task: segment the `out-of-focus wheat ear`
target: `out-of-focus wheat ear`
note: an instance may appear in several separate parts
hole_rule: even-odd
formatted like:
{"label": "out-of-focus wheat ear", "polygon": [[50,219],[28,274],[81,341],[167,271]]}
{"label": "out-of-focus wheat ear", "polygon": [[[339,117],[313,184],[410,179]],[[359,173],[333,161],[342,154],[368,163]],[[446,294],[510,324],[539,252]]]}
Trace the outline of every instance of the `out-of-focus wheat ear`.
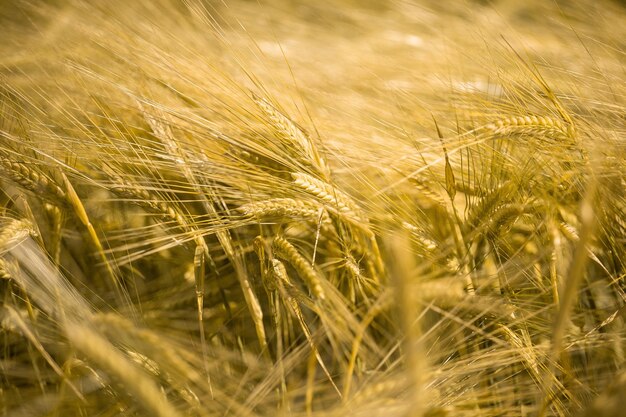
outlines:
{"label": "out-of-focus wheat ear", "polygon": [[[560,297],[557,314],[553,324],[553,336],[549,355],[550,363],[546,370],[549,375],[553,375],[558,361],[560,357],[564,338],[574,304],[578,297],[579,286],[584,277],[587,264],[589,259],[587,246],[593,238],[596,222],[594,207],[598,186],[597,179],[593,177],[588,180],[586,192],[580,205],[580,217],[581,227],[579,233],[579,239],[576,244],[573,258],[569,266]],[[549,394],[549,390],[545,390],[542,394],[541,407],[538,414],[541,417],[545,415],[552,399]]]}
{"label": "out-of-focus wheat ear", "polygon": [[67,201],[74,211],[74,213],[86,229],[90,240],[95,249],[97,254],[105,268],[108,276],[114,288],[118,293],[118,295],[124,295],[124,291],[121,284],[110,263],[104,251],[104,249],[98,236],[77,193],[65,173],[61,172],[66,192]]}
{"label": "out-of-focus wheat ear", "polygon": [[60,261],[62,241],[62,231],[65,219],[62,210],[58,206],[51,204],[45,204],[45,209],[51,222],[50,245],[49,252],[54,263],[58,265]]}
{"label": "out-of-focus wheat ear", "polygon": [[437,278],[439,279],[418,282],[411,289],[417,299],[425,305],[432,304],[445,308],[458,308],[464,301],[473,300],[477,298],[471,295],[468,297],[464,283],[455,278]]}
{"label": "out-of-focus wheat ear", "polygon": [[257,96],[256,94],[252,93],[253,100],[269,119],[273,127],[282,139],[296,147],[302,154],[304,160],[316,168],[323,178],[329,178],[329,170],[324,160],[320,155],[315,145],[308,135],[288,117],[278,110],[265,99]]}
{"label": "out-of-focus wheat ear", "polygon": [[314,268],[298,251],[294,246],[281,236],[276,236],[273,240],[272,248],[275,255],[289,263],[296,271],[306,284],[313,295],[317,298],[321,300],[325,299],[325,294],[321,284],[321,279]]}
{"label": "out-of-focus wheat ear", "polygon": [[624,415],[624,398],[626,398],[626,371],[622,370],[608,385],[606,389],[602,392],[595,399],[578,417],[620,417]]}
{"label": "out-of-focus wheat ear", "polygon": [[317,361],[316,353],[313,349],[308,356],[307,365],[307,377],[306,381],[305,402],[305,409],[307,416],[311,416],[313,411],[313,405],[315,382],[316,369]]}
{"label": "out-of-focus wheat ear", "polygon": [[566,222],[560,222],[558,228],[565,238],[567,238],[569,241],[576,242],[580,239],[579,238],[578,232],[575,227],[570,224]]}
{"label": "out-of-focus wheat ear", "polygon": [[[579,237],[578,233],[577,228],[566,222],[561,222],[559,225],[559,230],[562,234],[568,241],[575,242],[579,242]],[[594,252],[594,250],[591,245],[588,245],[586,249],[589,257],[591,259],[605,271],[608,275],[612,275],[611,274],[606,267]]]}
{"label": "out-of-focus wheat ear", "polygon": [[393,301],[393,293],[390,291],[385,291],[378,297],[373,305],[369,309],[361,321],[352,342],[350,357],[344,374],[343,389],[343,398],[345,404],[350,398],[350,394],[353,376],[359,349],[360,349],[363,338],[367,329],[376,317],[388,309]]}
{"label": "out-of-focus wheat ear", "polygon": [[[379,285],[381,281],[378,275],[378,272],[371,258],[371,252],[366,254],[359,253],[359,260],[358,264],[352,253],[345,253],[343,256],[344,259],[343,266],[348,275],[349,279],[344,281],[347,286],[347,292],[343,291],[345,297],[355,305],[357,304],[357,290],[360,292],[363,302],[369,306],[371,298],[380,290],[381,286]],[[364,264],[364,272],[361,268],[361,264]]]}
{"label": "out-of-focus wheat ear", "polygon": [[[550,380],[546,380],[542,374],[542,371],[545,366],[538,356],[538,352],[531,339],[527,329],[522,328],[516,332],[506,325],[502,324],[496,324],[498,330],[503,333],[504,337],[512,346],[512,351],[523,359],[524,366],[533,377],[537,384],[541,386],[544,393],[550,397],[557,395],[557,392],[562,392],[566,389],[554,374],[549,375]],[[559,410],[558,415],[562,415],[566,414],[566,410]],[[558,403],[553,404],[558,407],[563,407]]]}
{"label": "out-of-focus wheat ear", "polygon": [[381,281],[380,277],[383,277],[385,273],[385,269],[384,262],[378,243],[376,235],[370,231],[368,235],[371,247],[371,257],[374,265],[378,274],[372,277],[379,284]]}
{"label": "out-of-focus wheat ear", "polygon": [[362,274],[361,269],[352,255],[353,254],[348,254],[345,258],[344,267],[350,276],[352,282],[359,282],[362,278]]}
{"label": "out-of-focus wheat ear", "polygon": [[171,126],[165,122],[166,118],[166,114],[161,110],[154,107],[151,108],[155,115],[148,112],[139,100],[137,103],[145,119],[156,138],[160,140],[164,147],[167,154],[175,159],[177,166],[182,170],[185,177],[195,189],[198,183],[192,170],[188,165],[185,153],[174,136]]}
{"label": "out-of-focus wheat ear", "polygon": [[549,268],[550,280],[552,297],[556,308],[560,310],[560,296],[559,292],[562,284],[563,276],[559,267],[559,255],[561,252],[562,243],[561,238],[561,234],[556,226],[552,222],[548,226],[552,244],[549,262]]}
{"label": "out-of-focus wheat ear", "polygon": [[456,186],[456,182],[454,174],[449,158],[443,135],[440,129],[434,116],[433,115],[433,119],[436,128],[437,134],[442,146],[444,154],[445,167],[444,171],[445,185],[445,189],[450,199],[453,209],[455,209],[454,200],[457,191]]}
{"label": "out-of-focus wheat ear", "polygon": [[[383,398],[391,396],[396,397],[402,393],[406,392],[406,388],[407,382],[405,378],[384,378],[384,379],[373,381],[362,388],[351,398],[350,404],[371,404],[373,399],[383,397]],[[443,416],[447,416],[447,414],[443,414]]]}
{"label": "out-of-focus wheat ear", "polygon": [[413,241],[417,242],[420,248],[422,248],[425,252],[429,253],[433,252],[437,249],[438,245],[435,241],[425,236],[425,232],[420,228],[408,222],[404,221],[402,223],[403,228],[411,232],[411,236]]}
{"label": "out-of-focus wheat ear", "polygon": [[456,258],[459,262],[459,265],[463,273],[463,278],[467,292],[474,295],[476,286],[473,280],[472,270],[470,264],[470,248],[462,231],[461,225],[457,220],[455,215],[453,219],[449,216],[447,219],[450,225],[456,250]]}
{"label": "out-of-focus wheat ear", "polygon": [[428,367],[425,354],[426,350],[421,341],[422,330],[420,321],[421,305],[417,303],[411,290],[419,279],[414,257],[411,251],[410,239],[404,231],[390,235],[385,243],[389,251],[390,267],[390,274],[394,288],[394,293],[399,314],[402,319],[402,328],[405,336],[403,341],[406,349],[406,367],[409,380],[410,399],[413,409],[418,411],[416,415],[420,415],[424,406],[424,399],[425,377]]}
{"label": "out-of-focus wheat ear", "polygon": [[[182,381],[174,377],[168,379],[168,381],[192,407],[200,406],[198,398],[194,394],[192,398],[185,394],[189,389],[189,381],[204,389],[208,389],[209,393],[213,398],[213,388],[207,384],[207,379],[200,370],[193,366],[185,356],[181,354],[179,348],[171,343],[156,331],[137,325],[127,318],[115,313],[106,313],[93,315],[93,321],[106,337],[133,347],[135,351],[142,352],[149,347],[150,358],[156,362],[161,369],[171,376],[174,374],[182,376]],[[195,351],[186,351],[188,355],[195,355]],[[205,416],[204,412],[199,414]]]}
{"label": "out-of-focus wheat ear", "polygon": [[178,145],[175,143],[172,131],[170,126],[162,121],[164,118],[164,114],[152,106],[151,110],[160,113],[156,116],[147,111],[145,106],[139,100],[135,100],[145,120],[156,137],[161,140],[167,151],[172,155],[178,156]]}
{"label": "out-of-focus wheat ear", "polygon": [[[482,270],[484,275],[487,279],[486,285],[481,285],[482,289],[490,292],[495,295],[505,294],[505,290],[510,289],[502,285],[501,279],[501,275],[499,271],[497,257],[490,245],[486,250],[486,254],[483,261]],[[537,278],[539,279],[543,276],[541,275]],[[541,273],[541,269],[537,272]]]}
{"label": "out-of-focus wheat ear", "polygon": [[311,264],[313,265],[315,264],[320,238],[320,234],[322,230],[322,226],[324,222],[324,216],[326,213],[324,208],[320,207],[318,211],[318,215],[317,217],[315,234],[314,239],[313,253],[311,259]]}
{"label": "out-of-focus wheat ear", "polygon": [[596,180],[592,178],[580,207],[580,213],[581,227],[576,245],[574,256],[569,266],[565,280],[563,290],[562,302],[559,309],[559,313],[554,323],[555,331],[554,338],[553,355],[557,355],[560,348],[562,335],[565,329],[566,322],[569,318],[570,310],[577,297],[578,287],[584,275],[584,271],[588,260],[588,253],[587,246],[592,239],[595,227],[595,215],[593,205],[597,188]]}
{"label": "out-of-focus wheat ear", "polygon": [[33,237],[42,248],[46,246],[45,245],[42,233],[39,227],[37,216],[35,214],[28,199],[24,195],[20,195],[16,201],[19,205],[24,217],[29,223],[33,229],[34,233],[31,233],[31,237]]}
{"label": "out-of-focus wheat ear", "polygon": [[416,177],[417,178],[412,177],[407,180],[415,187],[418,192],[415,201],[420,208],[427,209],[437,207],[444,210],[447,206],[447,200],[442,193],[438,189],[434,189],[427,179]]}
{"label": "out-of-focus wheat ear", "polygon": [[[6,313],[6,317],[12,325],[19,329],[23,336],[31,343],[57,375],[65,382],[81,401],[86,402],[86,401],[83,395],[67,376],[53,358],[46,350],[40,341],[40,337],[37,333],[35,328],[31,329],[18,312],[12,307],[5,304],[4,309]],[[0,271],[2,270],[2,266],[0,263]]]}
{"label": "out-of-focus wheat ear", "polygon": [[97,332],[92,329],[87,325],[69,321],[64,324],[67,337],[71,344],[89,360],[96,364],[103,371],[116,377],[123,385],[123,389],[130,393],[136,398],[146,411],[150,412],[159,417],[175,417],[182,416],[178,411],[164,396],[162,392],[152,379],[134,364],[108,341]]}

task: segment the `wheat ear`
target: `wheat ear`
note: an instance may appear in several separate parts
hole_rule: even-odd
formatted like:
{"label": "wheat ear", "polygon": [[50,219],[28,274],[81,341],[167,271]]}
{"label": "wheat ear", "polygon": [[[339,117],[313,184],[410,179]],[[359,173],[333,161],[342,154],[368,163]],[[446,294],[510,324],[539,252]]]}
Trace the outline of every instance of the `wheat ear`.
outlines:
{"label": "wheat ear", "polygon": [[140,341],[154,348],[158,355],[157,357],[172,369],[179,371],[189,380],[199,384],[206,382],[202,380],[201,374],[179,355],[174,346],[164,340],[155,332],[147,328],[142,328],[137,326],[130,320],[118,314],[112,313],[97,314],[93,318],[95,323],[99,325],[105,333],[118,337],[122,336],[123,340],[136,341]]}
{"label": "wheat ear", "polygon": [[328,169],[323,158],[319,154],[316,147],[308,135],[289,118],[282,113],[266,100],[253,94],[253,98],[258,107],[267,115],[272,125],[282,138],[292,144],[301,151],[306,160],[312,165],[321,173],[326,176],[328,173]]}
{"label": "wheat ear", "polygon": [[39,336],[35,330],[30,328],[19,313],[14,308],[9,305],[5,305],[4,310],[7,314],[6,319],[13,325],[18,328],[24,337],[33,345],[56,374],[66,383],[79,399],[85,401],[84,397],[75,385],[67,376],[59,366],[52,356],[46,350],[40,341]]}
{"label": "wheat ear", "polygon": [[184,230],[188,232],[189,228],[188,223],[175,207],[163,201],[142,187],[136,186],[130,183],[114,172],[114,171],[106,165],[102,167],[103,170],[111,180],[114,183],[108,187],[111,192],[120,197],[126,199],[149,212],[158,215],[164,221],[172,221]]}
{"label": "wheat ear", "polygon": [[62,188],[50,177],[42,172],[36,170],[27,164],[17,161],[12,158],[12,154],[4,150],[0,150],[0,172],[4,174],[7,178],[20,185],[28,190],[48,198],[52,201],[58,204],[62,204],[66,202],[66,195]]}
{"label": "wheat ear", "polygon": [[0,279],[7,280],[11,279],[11,274],[9,273],[7,264],[5,260],[1,258],[0,259]]}
{"label": "wheat ear", "polygon": [[3,225],[0,231],[0,253],[19,243],[26,238],[30,236],[36,237],[37,233],[32,224],[26,220],[9,219],[9,221]]}
{"label": "wheat ear", "polygon": [[402,223],[403,228],[411,232],[411,236],[413,240],[417,242],[421,248],[428,252],[431,252],[436,250],[438,246],[436,242],[426,237],[424,231],[418,227],[408,222],[404,221]]}
{"label": "wheat ear", "polygon": [[123,383],[125,388],[137,398],[146,410],[150,410],[155,416],[164,417],[174,417],[182,415],[167,400],[156,384],[144,373],[134,365],[116,348],[99,334],[86,325],[69,322],[65,326],[68,338],[74,347],[104,370],[115,376]]}
{"label": "wheat ear", "polygon": [[496,134],[534,133],[539,132],[553,132],[567,137],[571,135],[569,125],[560,120],[550,116],[539,116],[533,115],[531,116],[514,116],[500,119],[485,126],[485,129],[489,130]]}
{"label": "wheat ear", "polygon": [[355,203],[353,199],[330,184],[304,173],[293,173],[291,174],[295,184],[307,192],[315,196],[335,210],[344,215],[364,221],[365,219],[359,206]]}
{"label": "wheat ear", "polygon": [[281,296],[285,300],[298,321],[303,332],[312,350],[312,353],[322,369],[329,381],[340,397],[343,395],[336,385],[318,350],[310,330],[303,315],[297,298],[293,294],[300,292],[293,285],[289,279],[285,266],[280,260],[272,259],[270,274],[274,275],[273,280]]}
{"label": "wheat ear", "polygon": [[[289,198],[276,198],[272,199],[245,204],[237,209],[246,216],[266,218],[267,217],[290,217],[294,218],[317,219],[319,215],[320,206],[308,201]],[[331,223],[327,215],[323,215],[322,223]]]}
{"label": "wheat ear", "polygon": [[[104,170],[115,184],[109,186],[109,190],[119,197],[126,199],[147,211],[156,215],[164,222],[173,222],[181,230],[194,236],[194,241],[197,245],[202,246],[206,245],[202,242],[201,233],[191,224],[187,220],[174,205],[160,199],[145,189],[131,184],[115,173],[109,168],[105,166]],[[205,254],[211,263],[212,261],[206,249]]]}
{"label": "wheat ear", "polygon": [[320,278],[313,267],[298,251],[294,246],[281,236],[275,236],[272,247],[275,254],[277,256],[288,262],[298,273],[307,285],[315,297],[319,299],[325,299],[325,294],[321,284]]}

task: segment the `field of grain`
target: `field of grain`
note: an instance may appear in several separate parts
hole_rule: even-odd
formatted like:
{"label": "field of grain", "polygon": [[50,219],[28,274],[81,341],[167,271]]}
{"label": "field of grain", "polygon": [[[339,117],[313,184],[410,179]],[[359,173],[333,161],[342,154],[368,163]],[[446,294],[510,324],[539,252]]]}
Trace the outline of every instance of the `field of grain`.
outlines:
{"label": "field of grain", "polygon": [[626,5],[619,1],[338,0],[327,2],[284,0],[1,1],[0,17],[0,416],[31,416],[356,416],[369,417],[622,416],[626,387]]}

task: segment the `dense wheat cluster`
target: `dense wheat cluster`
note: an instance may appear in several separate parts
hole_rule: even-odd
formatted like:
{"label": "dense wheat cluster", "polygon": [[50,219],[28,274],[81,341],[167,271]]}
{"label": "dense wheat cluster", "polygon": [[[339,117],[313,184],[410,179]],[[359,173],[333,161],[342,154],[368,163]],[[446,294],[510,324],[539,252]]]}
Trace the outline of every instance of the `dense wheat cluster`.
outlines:
{"label": "dense wheat cluster", "polygon": [[281,0],[36,1],[0,1],[0,414],[6,416],[479,416],[619,416],[626,393],[626,76],[626,7],[617,1],[355,1],[324,2]]}

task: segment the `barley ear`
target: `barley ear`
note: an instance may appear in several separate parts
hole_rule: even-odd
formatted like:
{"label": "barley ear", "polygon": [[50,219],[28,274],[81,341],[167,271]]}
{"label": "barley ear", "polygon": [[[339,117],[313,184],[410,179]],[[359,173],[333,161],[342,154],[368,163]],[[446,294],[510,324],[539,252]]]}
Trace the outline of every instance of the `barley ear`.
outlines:
{"label": "barley ear", "polygon": [[313,267],[298,251],[294,246],[281,236],[275,236],[272,247],[275,255],[292,265],[307,285],[314,296],[321,300],[325,299],[325,294],[318,274]]}
{"label": "barley ear", "polygon": [[308,135],[288,117],[281,112],[267,100],[252,93],[253,100],[269,119],[276,132],[280,135],[282,139],[293,145],[299,152],[304,160],[312,165],[321,173],[323,177],[328,177],[329,171],[324,160],[320,155],[315,145]]}

